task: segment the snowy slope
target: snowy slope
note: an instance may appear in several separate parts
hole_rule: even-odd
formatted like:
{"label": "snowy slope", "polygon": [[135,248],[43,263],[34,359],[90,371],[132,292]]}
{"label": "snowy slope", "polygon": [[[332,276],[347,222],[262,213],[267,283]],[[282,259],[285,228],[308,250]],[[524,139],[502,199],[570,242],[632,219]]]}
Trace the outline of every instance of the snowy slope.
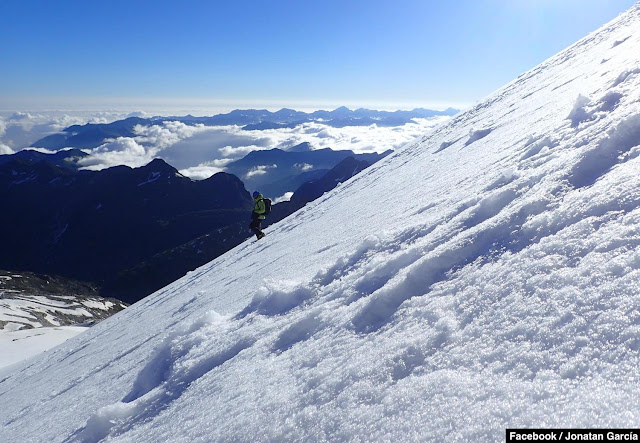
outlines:
{"label": "snowy slope", "polygon": [[248,242],[50,352],[0,375],[0,441],[78,441],[141,442],[341,440],[364,441],[502,441],[505,427],[633,427],[640,421],[640,174],[640,3],[606,26],[512,82],[470,110],[393,154],[268,230],[264,241]]}
{"label": "snowy slope", "polygon": [[86,330],[89,326],[127,307],[120,300],[99,297],[95,288],[82,283],[58,277],[27,272],[19,274],[0,270],[0,369],[45,351]]}
{"label": "snowy slope", "polygon": [[87,331],[89,326],[60,326],[56,327],[40,327],[31,329],[0,332],[0,369],[11,365],[46,351],[83,332]]}

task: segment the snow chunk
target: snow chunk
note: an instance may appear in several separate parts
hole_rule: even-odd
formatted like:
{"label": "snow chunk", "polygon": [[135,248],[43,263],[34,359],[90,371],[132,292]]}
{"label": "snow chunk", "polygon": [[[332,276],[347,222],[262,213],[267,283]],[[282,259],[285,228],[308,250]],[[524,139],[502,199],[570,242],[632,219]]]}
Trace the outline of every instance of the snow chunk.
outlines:
{"label": "snow chunk", "polygon": [[490,128],[476,129],[478,130],[472,129],[469,134],[469,139],[465,142],[465,146],[467,146],[489,135],[494,129],[489,127]]}
{"label": "snow chunk", "polygon": [[571,126],[575,128],[581,123],[589,120],[593,115],[585,110],[586,106],[591,102],[588,98],[582,95],[579,95],[575,102],[574,106],[567,118],[571,120]]}

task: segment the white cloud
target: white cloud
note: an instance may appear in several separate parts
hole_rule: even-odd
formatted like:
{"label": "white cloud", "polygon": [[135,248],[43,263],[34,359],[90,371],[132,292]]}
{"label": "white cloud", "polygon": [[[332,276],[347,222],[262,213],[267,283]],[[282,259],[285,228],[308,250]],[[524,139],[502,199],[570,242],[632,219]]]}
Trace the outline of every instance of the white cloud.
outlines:
{"label": "white cloud", "polygon": [[17,121],[32,120],[33,118],[31,114],[27,112],[15,112],[6,120],[13,121]]}
{"label": "white cloud", "polygon": [[238,127],[229,127],[228,129],[238,136],[267,138],[270,142],[268,148],[278,147],[286,150],[291,147],[307,141],[316,149],[329,148],[336,150],[351,150],[357,153],[370,152],[374,151],[380,153],[390,149],[397,149],[413,140],[435,126],[449,119],[449,117],[439,117],[430,119],[417,119],[413,122],[397,127],[381,127],[374,124],[369,126],[348,126],[340,128],[334,128],[318,122],[307,123],[291,128],[271,129],[259,131],[246,131]]}
{"label": "white cloud", "polygon": [[158,125],[153,125],[147,126],[137,125],[133,128],[136,135],[135,140],[139,143],[153,146],[156,150],[161,150],[174,144],[184,139],[191,137],[197,133],[210,130],[210,129],[201,124],[191,126],[181,122],[173,121],[168,122],[164,122],[162,126]]}
{"label": "white cloud", "polygon": [[230,146],[226,146],[219,149],[220,154],[225,157],[232,157],[239,158],[244,156],[251,152],[265,149],[264,147],[253,145],[249,145],[247,146],[240,146],[236,147]]}
{"label": "white cloud", "polygon": [[249,178],[255,176],[261,175],[265,175],[269,169],[273,169],[277,167],[276,163],[272,165],[259,165],[250,169],[245,176],[245,178]]}
{"label": "white cloud", "polygon": [[120,137],[88,152],[92,155],[82,159],[77,163],[85,169],[92,170],[100,170],[111,166],[120,165],[124,165],[132,167],[137,167],[145,165],[153,159],[158,151],[154,148],[146,148],[138,143],[132,138]]}
{"label": "white cloud", "polygon": [[7,145],[2,142],[3,136],[6,130],[6,124],[2,118],[0,118],[0,155],[12,154],[13,150]]}
{"label": "white cloud", "polygon": [[311,170],[315,167],[313,165],[305,163],[297,163],[293,165],[302,171],[306,171]]}
{"label": "white cloud", "polygon": [[45,154],[53,154],[57,152],[58,151],[52,150],[47,149],[45,148],[31,147],[24,150],[33,151],[34,151]]}
{"label": "white cloud", "polygon": [[[85,151],[91,155],[80,162],[84,169],[98,170],[118,165],[126,165],[132,167],[137,167],[145,165],[158,156],[167,148],[172,146],[199,133],[212,130],[202,125],[191,126],[180,122],[166,122],[161,125],[136,125],[133,129],[136,137],[120,137],[114,140],[109,140],[98,148]],[[194,174],[201,176],[205,171],[201,167],[199,171],[194,169]]]}
{"label": "white cloud", "polygon": [[223,172],[225,165],[232,161],[232,159],[220,159],[207,162],[205,162],[193,167],[188,168],[178,171],[183,175],[195,180],[199,180],[208,178],[215,174],[219,172]]}
{"label": "white cloud", "polygon": [[316,137],[323,139],[326,138],[335,138],[335,136],[332,136],[331,132],[329,129],[331,128],[326,128],[321,130],[316,133]]}
{"label": "white cloud", "polygon": [[28,147],[36,141],[46,136],[58,133],[70,126],[78,124],[95,123],[108,123],[123,118],[124,114],[120,112],[96,112],[92,113],[82,112],[72,113],[57,111],[39,113],[25,112],[3,113],[0,117],[3,129],[0,133],[0,143],[11,148],[16,151]]}
{"label": "white cloud", "polygon": [[8,146],[4,144],[0,143],[0,155],[2,155],[13,154],[13,150]]}

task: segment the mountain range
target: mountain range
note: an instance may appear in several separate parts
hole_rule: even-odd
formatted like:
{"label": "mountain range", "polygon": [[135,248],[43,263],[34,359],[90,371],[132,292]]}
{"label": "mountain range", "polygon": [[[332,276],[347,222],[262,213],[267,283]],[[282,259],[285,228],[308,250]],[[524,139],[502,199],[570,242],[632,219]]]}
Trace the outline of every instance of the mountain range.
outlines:
{"label": "mountain range", "polygon": [[160,125],[169,121],[177,121],[190,125],[201,124],[207,126],[221,126],[236,125],[248,130],[258,130],[291,127],[306,123],[317,122],[333,127],[356,126],[368,126],[374,124],[381,126],[401,126],[417,118],[429,118],[437,116],[453,116],[459,111],[450,107],[444,111],[437,111],[419,108],[409,111],[382,111],[362,109],[350,110],[344,106],[331,111],[318,111],[307,113],[285,108],[275,112],[264,110],[235,110],[229,113],[206,117],[185,116],[140,118],[132,117],[106,124],[96,124],[74,125],[66,128],[60,133],[47,136],[31,144],[31,146],[55,150],[70,147],[84,149],[96,148],[110,139],[121,137],[132,137],[136,135],[134,128],[139,125],[143,126]]}

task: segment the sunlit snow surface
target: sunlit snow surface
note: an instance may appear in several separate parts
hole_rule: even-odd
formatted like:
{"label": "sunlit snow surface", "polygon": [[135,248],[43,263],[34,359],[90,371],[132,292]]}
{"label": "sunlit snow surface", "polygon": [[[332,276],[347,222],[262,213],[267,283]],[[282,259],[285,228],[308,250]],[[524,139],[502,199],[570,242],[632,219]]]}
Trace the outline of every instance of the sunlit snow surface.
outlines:
{"label": "sunlit snow surface", "polygon": [[503,441],[505,427],[638,427],[640,412],[640,6],[636,6],[615,21],[512,82],[480,104],[375,165],[266,231],[268,237],[256,243],[252,240],[50,352],[0,377],[0,441],[80,441],[141,442],[342,440],[361,441]]}
{"label": "sunlit snow surface", "polygon": [[81,333],[89,329],[85,326],[60,326],[56,327],[42,327],[24,330],[2,331],[0,334],[0,373],[7,370],[6,367],[48,350]]}

